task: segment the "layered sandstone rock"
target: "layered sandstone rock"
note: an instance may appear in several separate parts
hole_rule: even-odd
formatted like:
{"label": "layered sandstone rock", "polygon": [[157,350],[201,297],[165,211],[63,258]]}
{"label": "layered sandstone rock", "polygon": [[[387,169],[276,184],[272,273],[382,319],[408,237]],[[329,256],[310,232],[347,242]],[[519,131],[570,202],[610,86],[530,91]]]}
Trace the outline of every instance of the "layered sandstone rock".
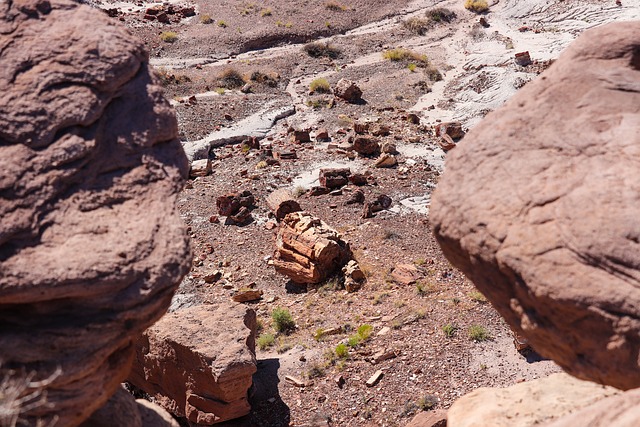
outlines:
{"label": "layered sandstone rock", "polygon": [[[178,140],[175,116],[148,68],[148,59],[143,44],[101,12],[67,0],[17,0],[0,4],[0,321],[3,326],[0,336],[1,376],[13,373],[34,374],[29,384],[41,392],[42,401],[22,409],[21,422],[34,426],[40,420],[46,425],[56,418],[58,426],[76,426],[104,403],[127,376],[134,353],[133,340],[166,311],[174,291],[189,265],[188,241],[174,202],[189,168]],[[23,395],[34,391],[28,386]]]}
{"label": "layered sandstone rock", "polygon": [[210,425],[246,415],[250,410],[247,393],[252,383],[252,375],[257,371],[255,353],[256,313],[242,304],[229,303],[216,306],[205,305],[192,307],[168,314],[146,331],[136,345],[136,357],[129,381],[155,398],[158,404],[177,416],[185,417],[192,423],[200,425]]}
{"label": "layered sandstone rock", "polygon": [[565,370],[581,378],[628,389],[640,386],[640,208],[640,38],[640,21],[606,25],[587,31],[538,79],[528,84],[500,109],[490,114],[459,143],[457,148],[448,155],[446,167],[432,201],[431,218],[435,234],[449,260],[463,271],[489,299],[516,331],[523,332],[537,351],[559,363]]}
{"label": "layered sandstone rock", "polygon": [[[564,373],[558,373],[545,378],[517,384],[504,388],[480,388],[458,399],[447,412],[447,427],[526,427],[543,424],[585,407],[589,406],[601,400],[620,392],[616,389],[596,384],[592,382],[579,380]],[[573,424],[573,426],[583,426],[583,424]]]}

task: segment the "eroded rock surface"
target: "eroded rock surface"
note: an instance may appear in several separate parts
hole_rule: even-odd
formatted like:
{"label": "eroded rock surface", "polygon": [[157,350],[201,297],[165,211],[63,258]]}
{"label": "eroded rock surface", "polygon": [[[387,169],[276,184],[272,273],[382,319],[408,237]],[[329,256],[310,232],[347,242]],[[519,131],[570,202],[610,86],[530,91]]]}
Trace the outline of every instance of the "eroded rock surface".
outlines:
{"label": "eroded rock surface", "polygon": [[607,398],[564,417],[547,425],[547,427],[607,427],[611,426],[622,427],[633,427],[637,426],[640,415],[640,390],[635,389]]}
{"label": "eroded rock surface", "polygon": [[[595,403],[606,398],[620,392],[616,389],[577,379],[563,373],[558,373],[542,379],[526,382],[503,388],[480,388],[458,399],[447,412],[447,427],[524,427],[540,425]],[[584,424],[572,424],[577,427]]]}
{"label": "eroded rock surface", "polygon": [[554,65],[471,131],[448,156],[445,173],[439,183],[432,202],[431,218],[436,236],[449,260],[466,274],[514,328],[524,333],[538,352],[553,359],[567,371],[581,378],[628,389],[640,386],[640,209],[640,38],[640,21],[607,25],[587,31],[565,51]]}
{"label": "eroded rock surface", "polygon": [[170,412],[180,417],[185,417],[192,423],[200,425],[210,425],[247,415],[250,410],[247,393],[252,383],[252,375],[257,371],[255,353],[256,313],[242,304],[229,303],[218,306],[204,305],[192,307],[168,314],[146,331],[136,345],[136,357],[129,381],[155,398],[158,404]]}
{"label": "eroded rock surface", "polygon": [[47,402],[23,409],[22,422],[35,426],[40,419],[44,425],[76,426],[104,403],[127,376],[134,353],[133,340],[164,313],[179,282],[188,269],[190,259],[187,238],[174,202],[189,168],[178,140],[176,119],[149,70],[147,54],[142,43],[100,11],[65,0],[17,0],[0,4],[0,219],[0,358],[4,375],[11,370],[35,374],[31,382],[42,380]]}

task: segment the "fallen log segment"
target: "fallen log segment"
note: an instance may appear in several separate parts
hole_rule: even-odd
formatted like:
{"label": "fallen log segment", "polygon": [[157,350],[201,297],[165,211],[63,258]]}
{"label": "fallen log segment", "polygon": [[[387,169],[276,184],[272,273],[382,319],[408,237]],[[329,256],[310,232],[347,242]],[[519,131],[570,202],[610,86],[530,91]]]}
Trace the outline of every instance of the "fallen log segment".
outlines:
{"label": "fallen log segment", "polygon": [[285,275],[297,284],[314,284],[322,282],[344,266],[349,260],[352,254],[348,243],[342,239],[339,233],[331,228],[324,222],[306,212],[295,212],[286,215],[281,223],[276,242],[276,252],[274,258],[274,266],[277,272]]}
{"label": "fallen log segment", "polygon": [[271,193],[266,199],[267,206],[274,214],[277,220],[277,221],[281,221],[288,213],[303,211],[298,203],[295,199],[289,188],[281,188]]}

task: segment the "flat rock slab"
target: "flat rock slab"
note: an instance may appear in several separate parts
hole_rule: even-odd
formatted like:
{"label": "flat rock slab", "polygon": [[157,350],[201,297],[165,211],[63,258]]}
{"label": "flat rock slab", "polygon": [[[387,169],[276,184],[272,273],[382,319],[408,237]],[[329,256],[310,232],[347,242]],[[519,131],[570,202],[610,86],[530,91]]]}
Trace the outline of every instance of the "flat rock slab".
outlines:
{"label": "flat rock slab", "polygon": [[490,114],[449,153],[445,171],[434,194],[431,211],[434,232],[447,258],[467,275],[515,330],[524,334],[539,353],[554,360],[572,375],[625,389],[640,386],[640,163],[640,22],[620,22],[585,31],[544,74],[527,85],[500,109]]}
{"label": "flat rock slab", "polygon": [[188,308],[168,314],[155,325],[147,330],[136,345],[136,357],[129,381],[155,398],[157,403],[168,411],[199,425],[210,425],[247,415],[250,410],[247,393],[252,383],[252,375],[257,371],[255,354],[256,315],[253,310],[241,304],[230,303],[217,306],[203,305]]}
{"label": "flat rock slab", "polygon": [[480,388],[460,398],[452,405],[447,414],[447,427],[526,427],[542,424],[558,418],[610,396],[617,394],[618,390],[591,382],[579,380],[567,374],[559,373],[542,379],[521,383],[505,388]]}

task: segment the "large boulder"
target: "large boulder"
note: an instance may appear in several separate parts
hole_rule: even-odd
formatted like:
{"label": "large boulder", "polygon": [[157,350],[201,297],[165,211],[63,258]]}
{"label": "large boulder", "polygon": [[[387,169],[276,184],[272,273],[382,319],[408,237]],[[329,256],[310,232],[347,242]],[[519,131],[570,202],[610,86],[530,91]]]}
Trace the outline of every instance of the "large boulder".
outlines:
{"label": "large boulder", "polygon": [[148,66],[148,57],[143,44],[103,13],[69,0],[17,0],[0,4],[0,323],[3,331],[0,335],[0,377],[27,378],[18,400],[32,393],[41,397],[24,402],[18,422],[27,425],[45,425],[76,426],[105,403],[128,374],[134,354],[133,340],[167,311],[174,291],[191,264],[188,240],[174,202],[189,168],[178,140],[176,118]]}
{"label": "large boulder", "polygon": [[137,387],[154,397],[158,404],[175,415],[187,418],[189,422],[200,425],[210,425],[243,416],[249,413],[248,390],[252,384],[252,375],[257,371],[255,353],[256,313],[242,304],[229,303],[218,306],[205,305],[192,307],[168,314],[145,332],[136,345],[136,359],[128,380]]}
{"label": "large boulder", "polygon": [[[525,427],[541,425],[583,408],[587,407],[601,400],[621,392],[613,388],[600,385],[587,381],[583,381],[563,373],[558,373],[545,378],[521,383],[505,388],[479,388],[455,401],[447,413],[447,427]],[[577,427],[584,424],[572,424]]]}
{"label": "large boulder", "polygon": [[546,427],[608,427],[612,426],[619,427],[636,427],[640,418],[640,389],[635,389],[607,398],[564,417],[558,420],[546,425]]}
{"label": "large boulder", "polygon": [[432,200],[431,219],[435,234],[447,258],[470,278],[515,330],[524,334],[539,353],[554,360],[572,375],[625,389],[640,387],[640,161],[640,37],[640,22],[620,22],[585,31],[545,73],[522,89],[500,109],[490,114],[461,141],[447,159],[446,168]]}

